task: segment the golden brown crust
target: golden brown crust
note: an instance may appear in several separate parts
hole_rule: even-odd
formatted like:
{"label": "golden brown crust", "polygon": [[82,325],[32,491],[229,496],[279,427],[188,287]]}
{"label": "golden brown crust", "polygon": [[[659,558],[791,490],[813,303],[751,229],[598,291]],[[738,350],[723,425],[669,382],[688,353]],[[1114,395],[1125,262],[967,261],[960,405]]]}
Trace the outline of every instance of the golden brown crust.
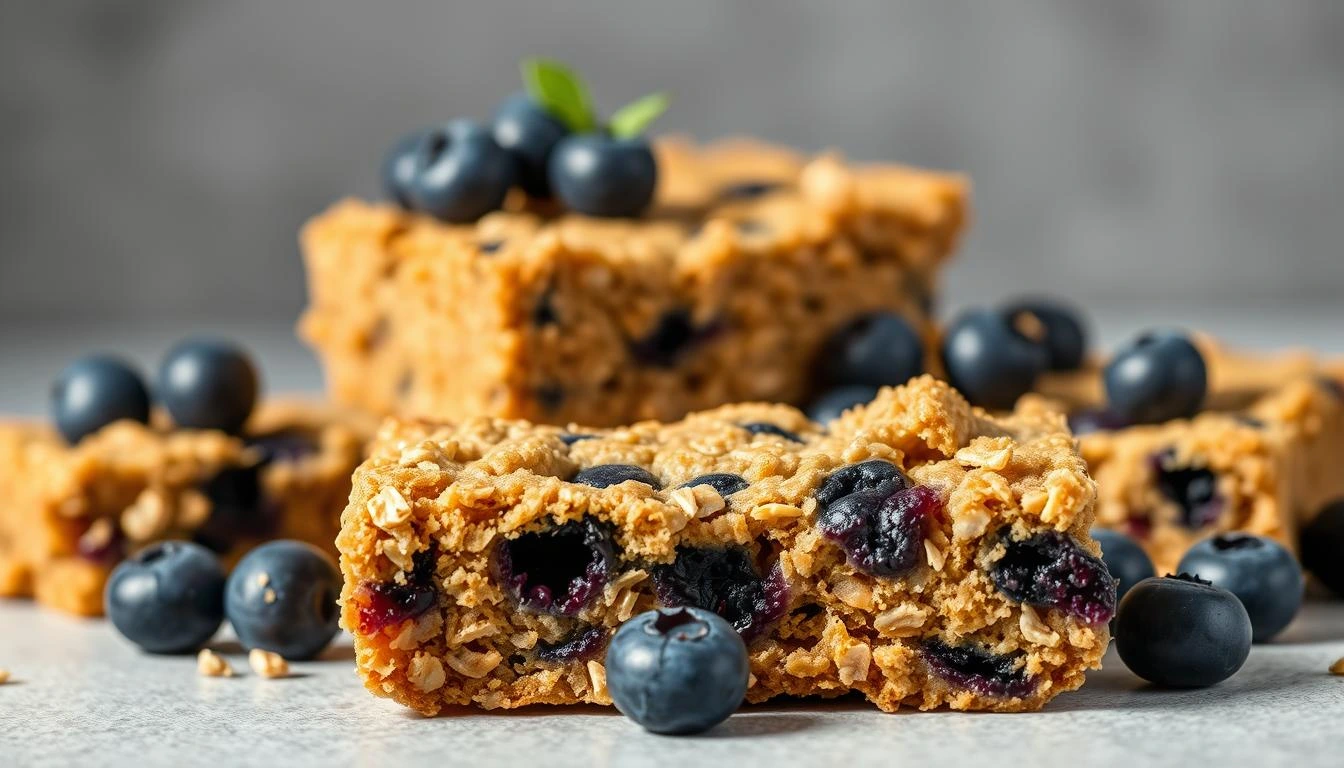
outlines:
{"label": "golden brown crust", "polygon": [[[1011,711],[1036,709],[1058,693],[1081,686],[1085,669],[1096,667],[1107,644],[1107,629],[1046,608],[1028,609],[1002,595],[987,572],[1004,553],[1005,529],[1016,539],[1049,530],[1063,532],[1092,554],[1098,547],[1086,536],[1093,517],[1095,490],[1060,416],[1042,409],[998,419],[972,408],[945,384],[924,376],[841,418],[825,432],[787,405],[731,405],[667,424],[648,422],[610,430],[570,429],[595,436],[568,446],[559,439],[565,429],[477,417],[444,427],[413,421],[389,421],[358,472],[338,543],[344,575],[343,624],[354,633],[359,672],[370,690],[431,715],[451,705],[513,707],[536,703],[607,703],[600,661],[541,662],[534,649],[584,627],[608,629],[656,604],[649,571],[673,559],[678,547],[745,547],[762,570],[782,577],[790,595],[784,618],[749,644],[753,677],[750,702],[781,695],[834,696],[857,690],[885,711],[907,706]],[[945,512],[928,532],[921,562],[900,578],[878,578],[858,570],[816,529],[816,489],[836,468],[875,457],[896,463],[918,484],[935,489]],[[491,563],[499,542],[581,518],[612,526],[621,561],[603,593],[572,618],[523,609],[499,581]],[[931,638],[1003,655],[1019,654],[1034,687],[1022,696],[981,695],[932,674],[919,649]],[[407,584],[419,553],[429,553],[437,602],[425,614],[381,628],[363,623],[377,585]],[[612,462],[646,466],[662,483],[663,491],[634,481],[600,489],[565,481],[578,469]],[[725,500],[706,485],[690,492],[677,486],[710,471],[739,474],[750,486]],[[746,432],[742,423],[766,422],[797,434],[802,442]]]}
{"label": "golden brown crust", "polygon": [[[483,414],[551,423],[622,424],[644,419],[675,419],[693,410],[739,401],[798,402],[809,394],[811,363],[825,337],[863,312],[900,311],[924,326],[939,267],[950,254],[965,220],[966,182],[958,177],[892,166],[850,167],[830,155],[808,161],[775,147],[739,141],[703,147],[672,141],[659,144],[661,190],[652,213],[638,220],[609,220],[512,210],[488,215],[475,224],[455,226],[387,207],[345,200],[307,224],[301,236],[311,295],[299,332],[319,352],[334,398],[382,413],[398,411],[451,419]],[[752,199],[725,199],[724,190],[743,182],[780,184]]]}
{"label": "golden brown crust", "polygon": [[[1192,418],[1079,435],[1081,452],[1099,486],[1097,524],[1131,534],[1145,546],[1160,573],[1175,571],[1182,555],[1193,543],[1222,531],[1241,531],[1270,537],[1295,550],[1297,527],[1333,498],[1344,496],[1344,475],[1338,471],[1338,457],[1344,454],[1344,403],[1322,377],[1322,363],[1311,354],[1293,351],[1272,356],[1235,353],[1204,337],[1196,339],[1209,367],[1210,389],[1206,410]],[[1097,365],[1080,373],[1049,375],[1040,387],[1045,398],[1027,397],[1029,407],[1051,407],[1066,411],[1095,406],[1104,400]],[[1162,471],[1211,471],[1217,496],[1214,504],[1201,506],[1193,516],[1159,487],[1158,475]]]}
{"label": "golden brown crust", "polygon": [[[0,424],[0,480],[8,493],[0,505],[0,596],[34,596],[47,607],[77,615],[94,616],[102,614],[102,588],[112,567],[123,553],[165,538],[188,538],[201,533],[214,510],[202,484],[222,471],[260,466],[261,452],[242,440],[214,431],[188,431],[123,422],[108,426],[70,448],[45,424]],[[273,461],[262,467],[257,478],[267,503],[275,505],[275,526],[264,536],[302,539],[332,549],[340,511],[348,499],[350,473],[360,460],[373,429],[367,417],[331,407],[284,401],[261,405],[247,428],[248,440],[281,434],[298,435],[313,448],[292,460]],[[227,531],[225,559],[234,560],[258,541],[261,533]]]}

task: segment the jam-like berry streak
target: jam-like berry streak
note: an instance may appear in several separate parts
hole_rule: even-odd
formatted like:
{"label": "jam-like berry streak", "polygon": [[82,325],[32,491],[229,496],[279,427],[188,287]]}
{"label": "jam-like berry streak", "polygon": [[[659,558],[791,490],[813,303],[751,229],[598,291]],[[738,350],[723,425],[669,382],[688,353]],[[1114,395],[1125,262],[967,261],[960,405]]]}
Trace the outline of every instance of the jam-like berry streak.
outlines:
{"label": "jam-like berry streak", "polygon": [[557,615],[573,615],[590,602],[608,584],[616,562],[615,544],[608,528],[594,520],[570,521],[550,529],[526,534],[501,542],[495,552],[495,566],[501,582],[507,586],[520,605],[531,610]]}
{"label": "jam-like berry streak", "polygon": [[1036,684],[1026,672],[1020,656],[1008,656],[992,654],[976,646],[954,646],[937,639],[924,640],[921,646],[921,654],[933,674],[947,682],[980,695],[1007,698],[1027,698],[1036,690]]}
{"label": "jam-like berry streak", "polygon": [[427,551],[416,554],[413,559],[413,571],[407,574],[406,583],[386,582],[366,583],[357,588],[355,598],[358,608],[358,629],[361,634],[367,636],[418,617],[433,607],[439,593],[433,582],[434,554]]}
{"label": "jam-like berry streak", "polygon": [[596,626],[587,626],[578,629],[556,643],[539,642],[537,646],[537,658],[542,661],[557,663],[565,663],[575,661],[584,661],[597,658],[606,647],[609,635],[607,628]]}

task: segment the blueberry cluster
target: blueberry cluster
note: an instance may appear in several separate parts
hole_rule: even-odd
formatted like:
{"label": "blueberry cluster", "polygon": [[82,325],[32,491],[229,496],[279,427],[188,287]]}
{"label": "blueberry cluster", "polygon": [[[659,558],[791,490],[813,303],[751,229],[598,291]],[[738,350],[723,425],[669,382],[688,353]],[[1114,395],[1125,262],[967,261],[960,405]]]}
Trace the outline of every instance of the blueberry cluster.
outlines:
{"label": "blueberry cluster", "polygon": [[390,197],[402,206],[453,223],[471,222],[501,207],[510,188],[519,187],[531,200],[557,200],[572,211],[598,217],[636,217],[651,204],[657,180],[657,164],[643,130],[667,108],[667,98],[661,94],[650,95],[620,109],[604,126],[597,121],[585,85],[575,73],[553,61],[534,59],[523,62],[526,91],[506,99],[497,109],[489,126],[460,118],[408,135],[395,143],[383,161],[383,183]]}
{"label": "blueberry cluster", "polygon": [[[235,434],[241,430],[255,406],[259,387],[257,370],[245,352],[226,342],[210,339],[194,339],[180,343],[169,352],[160,365],[154,395],[179,427],[191,429],[213,429]],[[129,420],[144,424],[149,421],[152,398],[148,386],[132,366],[116,357],[95,354],[72,363],[57,378],[51,390],[51,417],[64,438],[72,444],[116,421]]]}
{"label": "blueberry cluster", "polygon": [[321,653],[338,631],[337,601],[341,588],[341,575],[330,555],[303,542],[282,540],[261,545],[244,557],[226,579],[220,560],[205,547],[186,541],[167,541],[151,545],[119,564],[110,576],[105,593],[105,611],[118,631],[130,641],[151,653],[180,653],[193,651],[207,643],[227,617],[244,648],[269,650],[289,659],[310,659]]}

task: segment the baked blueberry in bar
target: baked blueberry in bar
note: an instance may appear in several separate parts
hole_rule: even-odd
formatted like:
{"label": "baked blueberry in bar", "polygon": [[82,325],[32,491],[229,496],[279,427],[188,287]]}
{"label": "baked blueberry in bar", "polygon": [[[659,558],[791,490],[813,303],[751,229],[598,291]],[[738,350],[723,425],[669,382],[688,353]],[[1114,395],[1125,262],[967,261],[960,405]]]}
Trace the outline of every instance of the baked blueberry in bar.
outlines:
{"label": "baked blueberry in bar", "polygon": [[1344,455],[1344,400],[1338,379],[1325,373],[1320,361],[1306,353],[1259,356],[1232,352],[1205,338],[1195,338],[1208,370],[1208,393],[1198,414],[1151,424],[1129,424],[1111,417],[1105,410],[1100,371],[1091,365],[1077,372],[1046,375],[1037,387],[1061,409],[1069,412],[1082,454],[1099,486],[1096,524],[1128,533],[1146,548],[1159,573],[1174,572],[1182,555],[1196,542],[1220,532],[1239,531],[1271,537],[1295,549],[1298,527],[1333,499],[1344,497],[1344,474],[1339,471],[1339,458]]}
{"label": "baked blueberry in bar", "polygon": [[940,267],[954,249],[965,215],[967,188],[962,178],[894,166],[850,166],[828,155],[810,161],[776,147],[739,141],[699,147],[673,140],[657,143],[658,189],[652,209],[640,218],[602,219],[526,206],[520,198],[470,224],[450,224],[394,206],[342,201],[310,222],[301,234],[311,300],[299,330],[319,355],[334,399],[372,411],[452,420],[481,414],[555,424],[617,425],[648,419],[672,420],[694,411],[743,400],[800,403],[815,394],[815,360],[829,337],[871,312],[898,312],[924,330]]}
{"label": "baked blueberry in bar", "polygon": [[623,621],[654,606],[693,606],[715,611],[731,623],[747,643],[752,669],[749,702],[781,695],[833,697],[856,691],[878,706],[1029,711],[1078,686],[1106,649],[1116,587],[1089,536],[1096,491],[1061,416],[1040,407],[998,419],[971,407],[946,384],[922,376],[821,427],[788,405],[728,405],[667,424],[650,421],[613,429],[543,426],[479,416],[446,427],[415,421],[387,422],[359,471],[342,521],[343,625],[354,634],[358,669],[369,689],[429,715],[459,704],[501,709],[532,704],[609,703],[602,661],[607,640]]}
{"label": "baked blueberry in bar", "polygon": [[0,596],[34,596],[44,606],[76,615],[97,616],[103,613],[103,587],[112,568],[127,555],[150,542],[173,538],[194,539],[234,561],[258,542],[272,538],[300,539],[332,550],[341,512],[348,499],[351,473],[361,460],[373,428],[365,417],[339,409],[296,402],[273,402],[261,404],[241,438],[213,430],[185,430],[119,420],[69,446],[51,427],[36,422],[0,424],[0,549]]}

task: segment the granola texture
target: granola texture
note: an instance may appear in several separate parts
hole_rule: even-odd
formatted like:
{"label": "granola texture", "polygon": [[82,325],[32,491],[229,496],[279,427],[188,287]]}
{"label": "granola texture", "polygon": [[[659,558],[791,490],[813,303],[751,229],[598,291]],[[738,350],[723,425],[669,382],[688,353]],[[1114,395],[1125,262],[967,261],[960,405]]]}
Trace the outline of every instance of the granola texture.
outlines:
{"label": "granola texture", "polygon": [[[1274,356],[1237,353],[1205,337],[1197,338],[1209,369],[1210,387],[1205,409],[1191,419],[1080,433],[1080,450],[1099,486],[1097,524],[1133,535],[1148,551],[1159,573],[1174,572],[1187,549],[1199,540],[1221,532],[1240,531],[1271,537],[1296,551],[1298,527],[1331,500],[1344,496],[1344,475],[1338,468],[1344,453],[1344,396],[1337,379],[1309,352],[1287,352]],[[1034,404],[1077,412],[1105,401],[1098,366],[1078,373],[1050,375],[1040,386],[1044,398],[1028,397]]]}
{"label": "granola texture", "polygon": [[329,392],[337,401],[378,412],[452,420],[481,414],[556,424],[618,425],[648,419],[668,420],[733,401],[801,402],[811,393],[810,367],[826,337],[861,314],[877,310],[901,311],[925,328],[940,267],[955,247],[966,213],[967,185],[963,178],[890,165],[851,166],[830,155],[809,160],[777,147],[740,140],[702,146],[668,139],[658,143],[659,185],[653,209],[641,219],[597,219],[528,208],[518,200],[470,225],[450,225],[391,206],[346,200],[314,218],[301,233],[311,301],[298,328],[325,366]]}
{"label": "granola texture", "polygon": [[[1087,560],[1099,552],[1089,535],[1096,491],[1061,417],[1045,408],[1029,408],[999,419],[971,407],[946,384],[923,376],[822,428],[788,405],[729,405],[670,423],[647,422],[609,430],[552,427],[477,416],[446,427],[415,421],[388,421],[358,472],[338,542],[344,579],[342,624],[354,633],[358,670],[369,690],[430,715],[461,705],[504,709],[532,704],[609,703],[602,660],[606,639],[622,621],[661,604],[682,560],[739,552],[761,591],[745,624],[752,671],[749,702],[783,695],[833,697],[856,691],[886,712],[905,707],[1011,711],[1033,710],[1083,683],[1085,670],[1097,667],[1109,640],[1105,621],[1114,605],[1114,583],[1105,575],[1102,613],[1089,622],[1063,609],[1012,600],[997,586],[994,574],[1018,543],[1048,540]],[[819,489],[841,469],[874,458],[896,464],[936,505],[910,568],[899,576],[872,576],[819,528]],[[611,568],[580,604],[561,611],[539,609],[507,575],[574,557],[575,539],[552,534],[577,528],[611,532]],[[661,489],[632,480],[600,489],[572,481],[580,470],[608,464],[633,464],[651,471]],[[735,620],[732,575],[725,556],[711,572],[706,605]],[[745,487],[724,497],[711,485],[682,486],[710,472],[739,475]],[[771,424],[786,434],[744,426]]]}
{"label": "granola texture", "polygon": [[331,407],[284,401],[261,405],[241,439],[213,431],[182,430],[124,422],[114,423],[71,448],[45,423],[0,424],[0,486],[7,490],[0,502],[0,596],[31,596],[47,607],[84,617],[103,615],[103,589],[109,572],[124,556],[149,543],[169,538],[193,538],[220,552],[231,563],[262,539],[294,537],[332,550],[341,512],[348,499],[351,472],[359,464],[374,427],[367,417]]}

